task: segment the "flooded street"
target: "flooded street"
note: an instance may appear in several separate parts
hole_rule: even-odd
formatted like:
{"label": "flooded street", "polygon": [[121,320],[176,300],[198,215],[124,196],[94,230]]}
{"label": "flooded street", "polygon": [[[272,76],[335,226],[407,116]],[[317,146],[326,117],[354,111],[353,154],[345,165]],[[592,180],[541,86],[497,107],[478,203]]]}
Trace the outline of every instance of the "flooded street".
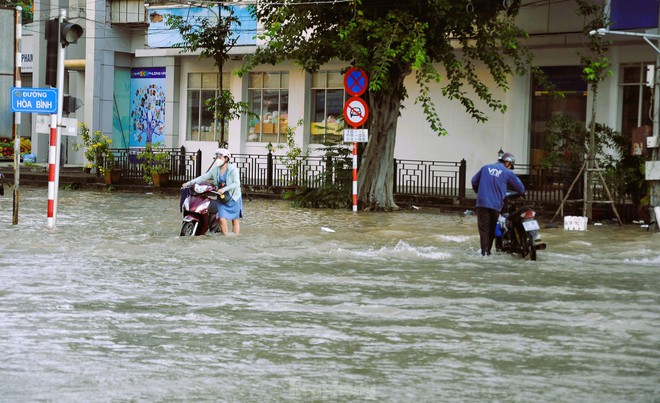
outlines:
{"label": "flooded street", "polygon": [[376,214],[294,208],[284,201],[246,200],[240,236],[180,238],[179,196],[60,190],[56,229],[46,228],[47,189],[22,187],[19,226],[12,226],[12,188],[0,200],[0,402],[180,401],[276,402],[280,401],[387,402],[488,401],[660,402],[660,235],[635,226],[589,226],[585,233],[544,228],[541,232],[549,248],[538,252],[538,262],[528,262],[511,255],[480,256],[475,216],[422,211]]}

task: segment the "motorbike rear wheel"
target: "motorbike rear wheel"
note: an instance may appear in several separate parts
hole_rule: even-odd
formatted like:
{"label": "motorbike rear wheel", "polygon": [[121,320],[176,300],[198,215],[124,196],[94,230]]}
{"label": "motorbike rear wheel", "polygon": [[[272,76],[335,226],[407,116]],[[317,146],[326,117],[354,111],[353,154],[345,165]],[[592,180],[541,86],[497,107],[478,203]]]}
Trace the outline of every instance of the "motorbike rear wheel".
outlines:
{"label": "motorbike rear wheel", "polygon": [[195,222],[192,222],[184,221],[181,229],[180,236],[193,236],[195,235],[194,230],[195,232]]}
{"label": "motorbike rear wheel", "polygon": [[529,257],[530,261],[536,261],[537,256],[536,253],[536,247],[534,237],[530,232],[526,232],[522,240],[522,243],[520,253],[523,258]]}

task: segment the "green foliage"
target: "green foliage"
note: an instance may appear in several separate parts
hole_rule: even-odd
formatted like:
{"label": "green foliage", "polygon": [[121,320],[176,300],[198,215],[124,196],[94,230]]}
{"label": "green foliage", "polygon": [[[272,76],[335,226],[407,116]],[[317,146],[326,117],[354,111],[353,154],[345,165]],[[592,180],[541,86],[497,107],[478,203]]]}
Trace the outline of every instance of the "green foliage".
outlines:
{"label": "green foliage", "polygon": [[647,196],[649,191],[648,183],[645,178],[645,163],[648,157],[642,156],[636,156],[631,154],[632,144],[632,136],[616,132],[612,137],[612,145],[613,149],[619,157],[615,164],[609,165],[606,174],[606,179],[615,192],[629,196],[635,205],[650,203]]}
{"label": "green foliage", "polygon": [[[627,195],[632,199],[634,204],[638,204],[647,192],[647,184],[644,177],[644,165],[647,158],[640,156],[633,156],[631,152],[632,142],[631,137],[617,132],[606,125],[596,123],[595,128],[595,157],[599,167],[605,169],[604,177],[611,191],[619,195]],[[588,154],[589,140],[589,132],[583,124],[572,118],[565,115],[558,115],[550,119],[547,124],[548,130],[545,134],[545,146],[546,156],[541,162],[544,168],[569,167],[568,174],[576,174],[579,168],[584,162]]]}
{"label": "green foliage", "polygon": [[352,204],[351,186],[352,180],[352,162],[350,155],[352,152],[349,146],[341,145],[323,148],[326,157],[330,162],[326,168],[325,176],[316,178],[310,187],[299,187],[292,191],[288,191],[283,194],[283,198],[293,201],[294,206],[310,208],[328,208],[339,209],[346,208]]}
{"label": "green foliage", "polygon": [[34,2],[30,0],[21,1],[0,0],[0,7],[14,8],[18,6],[22,8],[21,14],[22,20],[21,22],[23,25],[34,22],[34,16],[33,12],[34,8]]}
{"label": "green foliage", "polygon": [[213,112],[220,123],[221,139],[225,141],[225,122],[237,118],[243,113],[249,113],[249,104],[235,101],[230,91],[223,88],[223,67],[229,57],[228,53],[236,44],[239,37],[234,35],[233,30],[240,27],[240,21],[235,15],[233,9],[220,3],[216,3],[219,11],[225,15],[216,15],[216,18],[210,19],[201,17],[185,18],[181,16],[168,15],[166,22],[168,26],[179,31],[183,39],[182,43],[178,43],[173,46],[193,52],[200,50],[200,59],[212,59],[219,72],[220,86],[219,96],[205,100],[207,109]]}
{"label": "green foliage", "polygon": [[305,157],[309,156],[309,150],[305,151],[295,143],[295,128],[303,125],[304,121],[302,119],[297,122],[296,127],[287,126],[286,131],[286,145],[279,144],[275,147],[270,143],[266,146],[270,153],[275,149],[284,149],[286,150],[284,155],[278,157],[287,168],[289,175],[289,184],[298,186],[303,184],[300,175]]}
{"label": "green foliage", "polygon": [[[585,126],[580,122],[571,117],[562,114],[553,116],[546,124],[547,130],[544,134],[545,143],[544,147],[546,154],[541,163],[546,168],[550,168],[563,165],[580,166],[583,162],[588,154],[589,142],[589,132]],[[600,166],[604,167],[612,164],[612,156],[605,151],[614,147],[614,138],[616,134],[612,129],[605,125],[600,124],[596,124],[596,147],[595,154]]]}
{"label": "green foliage", "polygon": [[82,143],[78,143],[73,146],[73,150],[77,151],[84,148],[84,155],[88,162],[85,167],[92,168],[96,168],[99,175],[103,176],[106,172],[114,167],[115,158],[114,154],[110,148],[112,141],[109,137],[103,134],[98,130],[91,134],[89,128],[85,123],[80,123],[80,130],[82,138]]}
{"label": "green foliage", "polygon": [[170,172],[170,167],[169,163],[170,155],[164,148],[163,143],[157,142],[159,143],[147,143],[145,149],[137,154],[137,158],[140,163],[143,170],[143,175],[145,182],[150,183],[152,182],[152,176],[155,174],[165,173]]}
{"label": "green foliage", "polygon": [[[404,79],[413,73],[420,90],[414,101],[421,105],[430,128],[440,136],[448,133],[442,123],[445,117],[437,110],[431,94],[441,91],[444,97],[461,103],[468,114],[480,122],[487,120],[487,115],[473,98],[481,100],[487,109],[504,112],[507,106],[493,95],[493,85],[505,92],[508,88],[508,79],[511,75],[526,73],[531,60],[531,54],[519,43],[527,35],[513,23],[521,1],[483,0],[474,3],[454,0],[358,0],[334,3],[303,1],[260,0],[250,8],[264,31],[259,35],[266,45],[245,57],[240,75],[262,64],[277,64],[290,59],[309,72],[315,72],[326,63],[339,60],[350,66],[362,67],[369,78],[369,88],[364,96],[371,110],[366,126],[370,129],[370,140],[362,157],[363,165],[369,167],[368,174],[360,174],[360,198],[371,207],[387,210],[395,207],[391,187],[382,186],[392,169],[396,122],[405,99],[410,95]],[[484,65],[490,74],[482,74]]]}
{"label": "green foliage", "polygon": [[506,91],[508,76],[523,72],[531,59],[530,55],[519,43],[527,35],[513,24],[513,18],[520,5],[520,1],[506,2],[491,0],[479,2],[467,13],[465,2],[418,0],[402,2],[375,0],[358,0],[330,6],[324,3],[292,1],[283,6],[281,0],[263,0],[251,9],[265,29],[260,38],[267,40],[267,46],[246,57],[243,73],[261,63],[275,64],[288,59],[294,60],[308,71],[316,71],[323,64],[335,58],[363,68],[369,76],[369,97],[373,99],[395,97],[403,101],[408,95],[406,88],[398,85],[394,77],[404,77],[414,72],[421,89],[416,101],[421,104],[431,127],[439,134],[446,134],[440,118],[430,97],[430,84],[441,82],[442,75],[433,64],[440,62],[445,68],[445,80],[442,90],[444,95],[461,103],[469,114],[479,121],[485,121],[488,116],[476,106],[464,87],[467,83],[491,109],[505,111],[507,105],[494,98],[487,84],[487,78],[478,76],[477,65],[481,62],[487,66],[496,85]]}

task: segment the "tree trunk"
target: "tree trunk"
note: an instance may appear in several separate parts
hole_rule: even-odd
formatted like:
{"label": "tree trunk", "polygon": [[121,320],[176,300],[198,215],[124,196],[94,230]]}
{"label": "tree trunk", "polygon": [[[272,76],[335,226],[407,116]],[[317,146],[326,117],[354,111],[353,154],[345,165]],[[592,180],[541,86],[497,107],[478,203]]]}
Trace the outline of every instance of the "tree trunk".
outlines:
{"label": "tree trunk", "polygon": [[593,221],[593,209],[592,211],[594,197],[593,190],[595,162],[596,147],[595,140],[596,109],[596,105],[598,94],[598,84],[592,84],[591,86],[593,95],[593,99],[589,134],[588,161],[587,168],[585,171],[586,179],[585,183],[583,213],[591,221]]}
{"label": "tree trunk", "polygon": [[400,95],[403,87],[404,75],[391,74],[390,91],[369,95],[369,138],[358,174],[358,199],[367,210],[383,210],[387,211],[400,209],[394,202],[393,184],[394,150],[396,140],[397,124],[401,103]]}

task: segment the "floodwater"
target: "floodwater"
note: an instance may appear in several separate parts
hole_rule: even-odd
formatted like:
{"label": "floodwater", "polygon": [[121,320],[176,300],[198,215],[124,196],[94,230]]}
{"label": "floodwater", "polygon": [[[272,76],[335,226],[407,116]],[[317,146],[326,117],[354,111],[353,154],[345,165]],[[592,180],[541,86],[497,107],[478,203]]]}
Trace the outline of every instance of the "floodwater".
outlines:
{"label": "floodwater", "polygon": [[298,209],[282,201],[246,200],[241,236],[179,238],[178,197],[149,194],[126,194],[60,190],[56,228],[46,228],[47,189],[22,188],[18,226],[11,225],[11,187],[0,203],[0,402],[178,401],[267,402],[289,401],[381,402],[491,401],[660,402],[660,235],[636,226],[592,226],[583,232],[545,229],[541,232],[548,246],[533,263],[508,255],[480,256],[475,216],[422,210],[393,213],[367,213]]}

